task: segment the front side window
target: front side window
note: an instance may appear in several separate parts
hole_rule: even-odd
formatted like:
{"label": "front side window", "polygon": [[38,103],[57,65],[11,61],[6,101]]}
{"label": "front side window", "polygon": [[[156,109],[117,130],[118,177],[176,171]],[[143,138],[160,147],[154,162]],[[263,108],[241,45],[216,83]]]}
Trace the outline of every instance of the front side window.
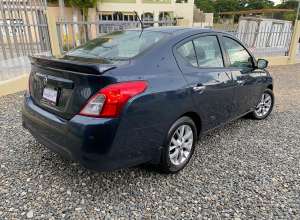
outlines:
{"label": "front side window", "polygon": [[252,68],[253,66],[252,59],[248,52],[247,51],[241,44],[234,40],[230,38],[226,37],[224,37],[224,41],[229,54],[230,62],[230,66],[233,67],[248,68]]}
{"label": "front side window", "polygon": [[224,64],[222,55],[218,41],[216,36],[207,36],[205,37],[201,37],[193,40],[194,42],[196,52],[198,60],[199,66],[199,67],[203,68],[208,67],[214,68],[215,67],[224,67]]}
{"label": "front side window", "polygon": [[194,48],[192,41],[188,41],[190,42],[184,44],[181,46],[177,48],[177,50],[182,57],[192,65],[196,67],[198,67],[197,59],[196,56]]}
{"label": "front side window", "polygon": [[115,61],[122,60],[126,60],[136,56],[148,48],[157,46],[161,41],[170,37],[170,35],[159,32],[153,32],[143,31],[145,32],[137,31],[120,31],[105,35],[90,41],[66,53],[67,56],[73,56],[78,57],[99,59]]}

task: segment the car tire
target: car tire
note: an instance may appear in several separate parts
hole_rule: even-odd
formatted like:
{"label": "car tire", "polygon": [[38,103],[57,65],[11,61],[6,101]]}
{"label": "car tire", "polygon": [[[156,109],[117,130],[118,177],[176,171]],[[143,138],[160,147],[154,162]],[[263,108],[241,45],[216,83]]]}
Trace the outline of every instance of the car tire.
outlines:
{"label": "car tire", "polygon": [[193,120],[189,117],[184,116],[180,118],[173,124],[168,133],[165,139],[160,162],[158,166],[163,172],[168,173],[176,173],[183,169],[188,163],[193,154],[195,146],[197,139],[197,128]]}
{"label": "car tire", "polygon": [[268,89],[266,89],[263,94],[260,102],[256,108],[256,110],[250,113],[251,118],[255,119],[256,120],[261,120],[266,118],[271,112],[273,108],[275,99],[272,90]]}

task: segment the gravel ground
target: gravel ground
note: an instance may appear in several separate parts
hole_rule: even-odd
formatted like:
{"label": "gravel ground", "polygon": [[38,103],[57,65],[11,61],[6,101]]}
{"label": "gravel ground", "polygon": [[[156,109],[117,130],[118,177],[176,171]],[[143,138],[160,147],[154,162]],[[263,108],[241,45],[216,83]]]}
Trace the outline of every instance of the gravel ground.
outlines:
{"label": "gravel ground", "polygon": [[275,90],[276,104],[272,114],[265,121],[255,121],[244,118],[231,123],[205,136],[198,142],[195,153],[188,167],[177,175],[167,175],[157,172],[153,166],[141,165],[108,173],[99,173],[86,170],[78,164],[56,155],[43,147],[33,139],[26,130],[21,127],[21,101],[23,92],[0,98],[0,219],[22,219],[26,218],[41,219],[159,219],[167,218],[186,219],[300,219],[300,170],[299,166],[300,156],[300,118],[299,114],[300,104],[300,65],[269,67],[275,79]]}

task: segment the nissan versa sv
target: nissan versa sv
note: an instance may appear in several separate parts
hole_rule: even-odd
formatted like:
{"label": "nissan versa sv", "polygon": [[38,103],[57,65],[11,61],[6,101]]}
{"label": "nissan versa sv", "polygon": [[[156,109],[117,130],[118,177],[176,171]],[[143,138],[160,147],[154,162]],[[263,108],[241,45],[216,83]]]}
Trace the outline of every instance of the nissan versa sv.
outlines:
{"label": "nissan versa sv", "polygon": [[98,171],[109,171],[147,162],[155,164],[165,172],[176,173],[185,167],[193,154],[196,141],[202,135],[222,125],[245,115],[249,115],[258,120],[266,118],[272,110],[274,103],[273,80],[266,68],[268,63],[266,60],[256,60],[241,42],[233,36],[220,31],[207,29],[176,27],[163,27],[120,31],[105,35],[73,49],[61,56],[49,58],[38,56],[30,57],[32,65],[27,91],[24,96],[22,109],[23,115],[22,124],[42,145],[63,156],[77,161],[85,168]]}

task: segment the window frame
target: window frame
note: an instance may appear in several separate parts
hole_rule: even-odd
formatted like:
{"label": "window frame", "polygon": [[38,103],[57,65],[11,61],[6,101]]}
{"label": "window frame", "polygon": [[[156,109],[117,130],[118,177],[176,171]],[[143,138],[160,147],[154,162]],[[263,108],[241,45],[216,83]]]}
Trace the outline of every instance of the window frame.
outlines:
{"label": "window frame", "polygon": [[[194,44],[193,40],[189,39],[189,40],[183,42],[185,43],[178,44],[180,45],[175,48],[175,49],[178,54],[190,65],[195,68],[199,68],[198,58],[196,53]],[[190,42],[191,42],[192,42],[193,47],[195,55],[196,55],[197,65],[198,66],[193,66],[190,62],[186,60],[178,50],[178,48]]]}
{"label": "window frame", "polygon": [[[241,41],[231,36],[226,34],[222,34],[220,37],[223,45],[224,51],[224,52],[226,55],[226,57],[228,68],[235,69],[253,69],[257,68],[257,63],[254,57],[248,50]],[[252,62],[252,67],[232,67],[231,64],[229,53],[225,43],[225,37],[230,39],[236,42],[242,46],[251,58]]]}
{"label": "window frame", "polygon": [[[228,59],[224,56],[226,55],[224,50],[223,43],[221,38],[220,33],[204,33],[206,34],[194,35],[193,36],[186,38],[183,42],[179,42],[179,43],[180,44],[176,45],[175,50],[190,66],[199,69],[213,69],[228,68],[228,61],[225,59]],[[225,66],[221,67],[200,67],[199,65],[198,56],[195,49],[194,40],[203,37],[209,37],[207,36],[212,36],[217,38],[217,41],[219,45],[220,51],[222,55],[223,65]],[[197,61],[198,66],[194,66],[189,62],[179,53],[177,49],[183,45],[191,41],[192,41],[193,46]]]}

